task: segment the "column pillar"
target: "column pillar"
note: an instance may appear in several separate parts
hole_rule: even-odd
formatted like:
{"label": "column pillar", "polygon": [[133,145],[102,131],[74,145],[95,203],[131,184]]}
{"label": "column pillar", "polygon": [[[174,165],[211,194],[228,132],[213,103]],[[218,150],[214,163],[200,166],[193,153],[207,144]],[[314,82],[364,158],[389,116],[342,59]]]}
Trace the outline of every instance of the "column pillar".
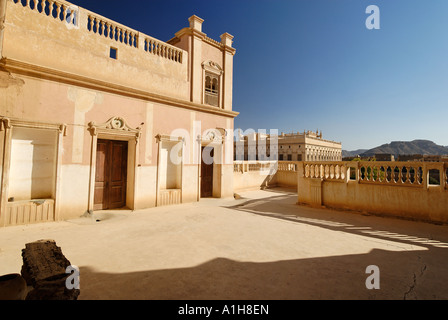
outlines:
{"label": "column pillar", "polygon": [[202,67],[202,39],[206,36],[202,31],[202,24],[204,20],[194,15],[188,19],[190,24],[191,36],[191,49],[190,56],[191,62],[190,66],[191,70],[190,76],[191,75],[190,81],[191,85],[190,100],[195,103],[202,103],[203,86]]}
{"label": "column pillar", "polygon": [[222,105],[224,110],[232,110],[233,98],[232,93],[233,95],[233,57],[235,53],[235,49],[232,46],[234,37],[228,33],[221,34],[221,42],[224,46],[223,55],[223,71],[224,69],[223,78],[224,78],[223,83]]}

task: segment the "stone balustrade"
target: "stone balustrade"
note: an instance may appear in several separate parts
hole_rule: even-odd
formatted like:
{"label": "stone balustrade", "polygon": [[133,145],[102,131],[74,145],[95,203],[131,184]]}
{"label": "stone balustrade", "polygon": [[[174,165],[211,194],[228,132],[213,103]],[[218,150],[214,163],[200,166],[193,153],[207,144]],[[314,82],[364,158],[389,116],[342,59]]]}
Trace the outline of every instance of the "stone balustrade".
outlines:
{"label": "stone balustrade", "polygon": [[363,184],[377,184],[392,186],[406,186],[423,188],[429,186],[440,186],[444,188],[448,188],[448,164],[441,162],[417,162],[373,161],[353,161],[349,162],[303,162],[303,178],[318,178],[324,180],[356,181]]}
{"label": "stone balustrade", "polygon": [[[234,187],[235,191],[281,186],[295,188],[298,193],[298,203],[319,207],[324,206],[348,210],[361,211],[377,214],[426,221],[448,223],[448,163],[438,162],[350,161],[352,162],[332,161],[307,162],[287,161],[272,162],[264,161],[234,161]],[[269,167],[278,169],[276,170],[264,170]]]}
{"label": "stone balustrade", "polygon": [[21,4],[25,8],[27,8],[35,12],[40,14],[45,15],[51,18],[58,19],[62,22],[66,22],[68,24],[77,25],[77,18],[79,15],[78,7],[68,2],[61,0],[13,0],[11,1],[17,4]]}
{"label": "stone balustrade", "polygon": [[255,172],[262,172],[274,170],[277,170],[277,161],[234,161],[234,173]]}
{"label": "stone balustrade", "polygon": [[297,171],[298,165],[301,162],[293,161],[279,161],[278,164],[278,171],[295,172]]}
{"label": "stone balustrade", "polygon": [[304,162],[299,167],[297,174],[298,202],[314,206],[323,206],[375,213],[385,215],[399,216],[408,219],[413,219],[437,222],[448,223],[448,163],[440,162],[410,162],[380,161],[353,161],[349,162]]}
{"label": "stone balustrade", "polygon": [[92,33],[109,38],[116,41],[129,46],[133,47],[138,48],[139,41],[139,32],[126,27],[113,21],[103,17],[97,15],[92,13],[88,13],[87,24],[87,30]]}
{"label": "stone balustrade", "polygon": [[157,40],[146,35],[144,42],[144,50],[149,53],[177,62],[182,63],[182,50],[170,45]]}
{"label": "stone balustrade", "polygon": [[64,22],[69,26],[83,30],[93,35],[100,36],[120,43],[152,54],[161,58],[170,60],[178,63],[182,63],[183,50],[139,32],[130,28],[66,1],[62,0],[9,0],[17,5],[22,6],[24,10],[28,10]]}
{"label": "stone balustrade", "polygon": [[346,177],[346,169],[347,169],[346,165],[342,164],[338,162],[330,162],[324,161],[326,162],[304,162],[303,165],[304,173],[304,177],[309,178],[318,178],[328,180],[344,180]]}

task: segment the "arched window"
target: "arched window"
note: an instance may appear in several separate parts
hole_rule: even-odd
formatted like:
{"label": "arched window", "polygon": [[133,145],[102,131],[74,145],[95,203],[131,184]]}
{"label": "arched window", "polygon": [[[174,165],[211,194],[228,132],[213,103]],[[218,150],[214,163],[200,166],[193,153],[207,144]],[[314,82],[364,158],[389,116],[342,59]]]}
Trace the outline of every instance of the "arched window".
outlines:
{"label": "arched window", "polygon": [[217,107],[221,107],[222,99],[221,86],[222,76],[223,72],[221,67],[217,64],[211,61],[207,61],[202,64],[203,68],[204,84],[204,88],[203,103],[209,105]]}
{"label": "arched window", "polygon": [[212,83],[211,78],[210,76],[206,76],[205,85],[205,89],[206,93],[211,93],[212,89]]}
{"label": "arched window", "polygon": [[213,78],[212,82],[211,91],[214,94],[218,94],[218,80],[217,78]]}

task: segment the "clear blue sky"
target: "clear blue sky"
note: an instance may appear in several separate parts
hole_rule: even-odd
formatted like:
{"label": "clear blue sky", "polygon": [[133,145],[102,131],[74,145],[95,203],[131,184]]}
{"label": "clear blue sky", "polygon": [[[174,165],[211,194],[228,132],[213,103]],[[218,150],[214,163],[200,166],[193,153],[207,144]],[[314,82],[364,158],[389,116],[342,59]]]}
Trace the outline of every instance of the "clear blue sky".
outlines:
{"label": "clear blue sky", "polygon": [[[370,148],[397,140],[429,139],[440,145],[448,145],[448,0],[229,0],[225,1],[207,0],[160,0],[110,1],[73,0],[73,3],[164,41],[171,39],[178,30],[188,26],[188,18],[194,14],[204,19],[203,30],[209,37],[219,41],[222,33],[227,32],[235,36],[233,45],[237,50],[234,62],[234,110],[241,113],[235,120],[235,128],[248,129],[275,129],[285,132],[322,129],[324,138],[342,142],[343,149]],[[380,30],[368,30],[364,24],[368,16],[365,12],[368,5],[377,5],[380,10]]]}

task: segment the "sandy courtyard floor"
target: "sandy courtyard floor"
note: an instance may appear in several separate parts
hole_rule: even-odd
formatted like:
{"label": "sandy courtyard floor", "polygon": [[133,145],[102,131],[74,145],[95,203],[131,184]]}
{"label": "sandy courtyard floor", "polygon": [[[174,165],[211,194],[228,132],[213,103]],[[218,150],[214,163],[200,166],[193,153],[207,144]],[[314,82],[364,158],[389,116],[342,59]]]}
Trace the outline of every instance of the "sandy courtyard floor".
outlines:
{"label": "sandy courtyard floor", "polygon": [[[80,269],[80,300],[99,299],[154,299],[158,300],[185,299],[275,300],[320,299],[448,299],[448,226],[380,217],[357,213],[305,207],[296,205],[296,195],[288,189],[241,192],[241,199],[204,199],[196,203],[134,211],[125,210],[97,212],[94,219],[84,218],[62,222],[0,228],[0,275],[20,272],[22,264],[21,251],[26,243],[42,239],[54,239],[71,263]],[[366,289],[366,268],[371,265],[378,266],[380,289]]]}

